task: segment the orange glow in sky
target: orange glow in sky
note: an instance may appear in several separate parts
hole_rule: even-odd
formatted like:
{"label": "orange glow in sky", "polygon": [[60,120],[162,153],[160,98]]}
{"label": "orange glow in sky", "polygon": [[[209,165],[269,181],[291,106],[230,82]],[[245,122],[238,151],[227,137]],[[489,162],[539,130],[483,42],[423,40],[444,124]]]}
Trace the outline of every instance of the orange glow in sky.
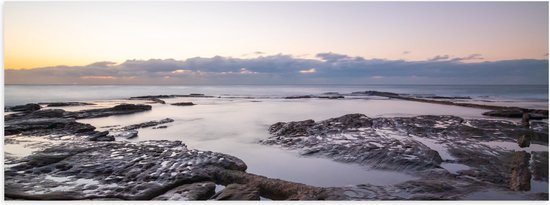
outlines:
{"label": "orange glow in sky", "polygon": [[548,2],[517,3],[511,2],[462,2],[458,3],[448,2],[289,2],[167,2],[161,3],[131,2],[5,2],[4,7],[4,57],[6,69],[19,69],[63,65],[85,65],[100,61],[122,62],[129,59],[171,58],[181,60],[198,56],[209,57],[218,55],[239,58],[251,58],[263,55],[286,54],[311,58],[321,52],[332,52],[367,58],[416,61],[425,60],[441,55],[460,57],[476,54],[483,56],[483,61],[518,59],[548,59]]}

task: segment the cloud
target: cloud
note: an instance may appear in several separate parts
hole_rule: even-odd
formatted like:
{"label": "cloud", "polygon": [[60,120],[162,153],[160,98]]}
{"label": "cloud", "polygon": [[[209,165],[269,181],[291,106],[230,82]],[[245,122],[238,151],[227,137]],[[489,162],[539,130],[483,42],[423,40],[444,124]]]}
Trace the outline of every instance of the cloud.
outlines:
{"label": "cloud", "polygon": [[412,52],[410,51],[403,51],[402,54],[405,55],[410,54]]}
{"label": "cloud", "polygon": [[191,70],[178,69],[171,72],[173,74],[182,74],[194,72]]}
{"label": "cloud", "polygon": [[449,58],[449,56],[447,55],[438,55],[430,59],[427,60],[431,61],[435,61],[444,60],[448,60]]}
{"label": "cloud", "polygon": [[319,59],[309,59],[283,54],[260,56],[253,58],[236,58],[217,56],[209,58],[196,57],[183,60],[168,59],[128,60],[118,64],[111,62],[98,62],[83,66],[58,66],[37,68],[25,70],[5,70],[6,84],[70,84],[74,83],[89,84],[161,84],[267,84],[292,83],[368,84],[370,79],[376,83],[401,84],[428,84],[432,83],[465,84],[548,84],[548,60],[534,60],[530,59],[483,62],[470,61],[482,59],[481,55],[475,54],[459,58],[452,58],[447,55],[442,55],[423,61],[388,60],[382,59],[368,59],[334,53],[320,53],[316,55]]}
{"label": "cloud", "polygon": [[477,60],[481,60],[485,59],[480,55],[482,54],[471,54],[471,55],[464,57],[454,58],[450,60],[455,61],[460,61]]}
{"label": "cloud", "polygon": [[80,76],[81,79],[117,79],[117,77],[111,76]]}
{"label": "cloud", "polygon": [[299,73],[306,74],[310,74],[315,73],[318,71],[314,68],[310,68],[312,69],[300,70]]}

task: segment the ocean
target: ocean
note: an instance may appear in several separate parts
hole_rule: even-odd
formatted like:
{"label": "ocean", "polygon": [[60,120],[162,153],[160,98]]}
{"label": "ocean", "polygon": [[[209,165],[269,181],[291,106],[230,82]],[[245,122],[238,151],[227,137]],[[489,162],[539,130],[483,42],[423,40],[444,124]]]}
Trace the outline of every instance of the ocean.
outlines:
{"label": "ocean", "polygon": [[5,85],[4,90],[5,97],[4,102],[6,106],[29,103],[46,102],[102,100],[119,99],[143,95],[180,94],[199,93],[217,96],[275,97],[280,97],[296,95],[317,94],[328,92],[351,93],[350,92],[372,90],[419,95],[468,96],[474,99],[481,99],[507,101],[548,101],[548,85],[220,85],[198,86],[154,86],[120,85]]}

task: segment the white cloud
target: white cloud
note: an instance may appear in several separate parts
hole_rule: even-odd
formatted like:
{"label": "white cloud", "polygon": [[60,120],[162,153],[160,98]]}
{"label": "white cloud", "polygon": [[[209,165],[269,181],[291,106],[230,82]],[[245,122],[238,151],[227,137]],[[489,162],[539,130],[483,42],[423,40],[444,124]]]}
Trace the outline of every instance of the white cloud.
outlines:
{"label": "white cloud", "polygon": [[302,70],[298,71],[303,74],[310,74],[315,73],[318,71],[314,68],[310,68],[312,69]]}

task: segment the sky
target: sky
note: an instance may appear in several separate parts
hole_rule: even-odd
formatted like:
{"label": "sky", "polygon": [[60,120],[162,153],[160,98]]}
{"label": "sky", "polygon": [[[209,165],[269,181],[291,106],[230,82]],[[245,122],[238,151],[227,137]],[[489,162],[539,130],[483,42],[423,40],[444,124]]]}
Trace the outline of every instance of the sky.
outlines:
{"label": "sky", "polygon": [[445,83],[468,84],[548,84],[548,2],[298,2],[22,2],[5,2],[4,7],[4,53],[5,83],[10,84],[174,84],[303,83],[353,83],[366,84],[391,83],[432,84]]}

